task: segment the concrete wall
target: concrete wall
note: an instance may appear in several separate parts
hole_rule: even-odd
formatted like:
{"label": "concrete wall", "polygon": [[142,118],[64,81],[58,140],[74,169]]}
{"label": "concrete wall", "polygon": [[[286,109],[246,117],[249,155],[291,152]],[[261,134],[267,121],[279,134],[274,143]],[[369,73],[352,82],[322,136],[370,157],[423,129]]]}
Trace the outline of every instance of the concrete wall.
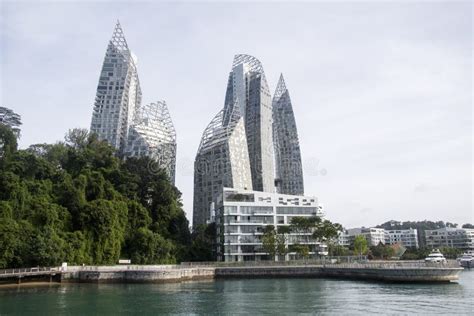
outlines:
{"label": "concrete wall", "polygon": [[216,278],[248,278],[271,277],[331,277],[349,279],[375,280],[399,282],[444,282],[458,279],[458,275],[461,269],[455,268],[390,268],[386,269],[378,268],[363,268],[328,266],[305,266],[291,267],[283,266],[281,267],[230,267],[216,268],[215,274]]}
{"label": "concrete wall", "polygon": [[164,282],[177,282],[189,280],[212,279],[214,278],[214,268],[187,268],[173,269],[169,268],[149,269],[149,268],[140,270],[136,269],[122,269],[120,270],[115,268],[109,269],[106,267],[101,267],[101,269],[95,270],[88,269],[72,271],[64,272],[62,275],[62,281],[67,282],[134,282],[138,283],[143,282],[153,282],[157,283]]}
{"label": "concrete wall", "polygon": [[418,266],[397,266],[393,264],[344,264],[310,265],[290,266],[286,265],[278,266],[229,266],[225,267],[219,266],[186,267],[172,266],[118,266],[86,267],[70,267],[62,273],[61,282],[133,282],[137,283],[144,282],[153,282],[157,283],[220,278],[249,278],[272,277],[333,277],[337,278],[407,282],[439,282],[457,280],[458,275],[462,268],[441,266],[436,267]]}

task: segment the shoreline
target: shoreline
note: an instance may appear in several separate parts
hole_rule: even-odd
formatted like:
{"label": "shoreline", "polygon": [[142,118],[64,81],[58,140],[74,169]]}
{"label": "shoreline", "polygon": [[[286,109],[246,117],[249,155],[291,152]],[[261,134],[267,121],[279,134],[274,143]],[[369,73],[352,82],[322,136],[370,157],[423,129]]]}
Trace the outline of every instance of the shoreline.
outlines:
{"label": "shoreline", "polygon": [[15,274],[0,274],[0,285],[15,286],[33,284],[88,283],[173,283],[192,281],[223,279],[281,278],[331,278],[380,282],[415,283],[447,283],[459,280],[459,275],[463,268],[456,266],[452,263],[444,265],[431,265],[418,262],[380,262],[374,262],[343,264],[319,264],[308,262],[271,262],[239,264],[201,264],[197,263],[176,265],[126,265],[104,266],[70,266],[64,269],[51,268],[43,272],[19,272]]}

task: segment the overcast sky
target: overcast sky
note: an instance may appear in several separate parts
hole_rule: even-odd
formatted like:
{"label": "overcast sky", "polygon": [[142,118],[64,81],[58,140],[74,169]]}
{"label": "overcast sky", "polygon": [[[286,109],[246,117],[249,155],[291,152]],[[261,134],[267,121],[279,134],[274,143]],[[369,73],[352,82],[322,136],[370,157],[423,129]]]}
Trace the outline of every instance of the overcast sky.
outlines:
{"label": "overcast sky", "polygon": [[167,101],[178,135],[177,187],[182,191],[185,211],[192,221],[193,163],[202,133],[208,123],[223,106],[228,76],[234,55],[238,53],[252,54],[262,62],[271,91],[275,89],[281,71],[284,75],[294,108],[303,158],[306,195],[317,196],[329,219],[348,227],[377,225],[388,220],[442,220],[460,223],[473,222],[472,167],[472,6],[470,2],[403,2],[271,3],[180,3],[124,2],[112,5],[106,1],[92,2],[1,2],[1,89],[0,94],[1,104],[22,115],[23,124],[20,145],[24,148],[32,144],[61,140],[68,129],[76,127],[89,128],[98,79],[106,48],[117,19],[121,22],[129,46],[138,57],[138,70],[145,104],[161,99]]}

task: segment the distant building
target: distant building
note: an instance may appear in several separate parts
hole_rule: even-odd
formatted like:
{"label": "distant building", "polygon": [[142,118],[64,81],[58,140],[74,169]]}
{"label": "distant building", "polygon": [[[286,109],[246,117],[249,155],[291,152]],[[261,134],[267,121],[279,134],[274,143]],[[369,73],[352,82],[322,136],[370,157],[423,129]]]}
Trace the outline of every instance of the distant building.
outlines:
{"label": "distant building", "polygon": [[341,240],[347,240],[352,247],[355,237],[356,236],[361,235],[365,237],[369,246],[376,246],[380,243],[385,244],[385,230],[381,228],[367,228],[361,227],[363,228],[353,228],[346,231],[345,235]]}
{"label": "distant building", "polygon": [[[323,216],[322,212],[315,197],[307,197],[255,191],[224,188],[215,207],[215,216],[212,216],[216,223],[218,243],[217,252],[219,261],[256,261],[269,259],[268,253],[263,248],[261,237],[266,226],[274,225],[276,229],[280,226],[289,226],[292,218],[296,216],[300,217]],[[311,234],[299,233],[292,233],[287,236],[285,244],[289,252],[284,258],[278,258],[278,260],[289,260],[295,258],[296,252],[292,251],[292,246],[296,244],[308,245],[310,249],[310,256],[316,256],[322,254],[327,254],[327,246],[306,237]]]}
{"label": "distant building", "polygon": [[465,251],[469,250],[474,251],[474,229],[461,228],[447,227],[434,230],[425,230],[425,236],[426,246],[432,248],[444,247],[448,247],[457,248]]}
{"label": "distant building", "polygon": [[407,248],[419,248],[418,240],[418,236],[417,229],[411,229],[385,230],[385,244],[393,245],[394,244],[401,244]]}
{"label": "distant building", "polygon": [[176,132],[167,107],[165,101],[160,101],[145,105],[137,108],[132,124],[130,125],[127,142],[124,152],[124,157],[136,157],[147,156],[155,160],[158,164],[158,166],[166,171],[172,183],[175,183],[176,157]]}
{"label": "distant building", "polygon": [[343,230],[345,231],[339,231],[337,239],[337,244],[348,248],[352,246],[353,245],[354,237],[355,236],[350,236],[347,232],[347,230]]}
{"label": "distant building", "polygon": [[11,128],[17,138],[21,137],[20,136],[20,126],[22,125],[21,120],[21,116],[12,110],[5,107],[0,107],[0,124],[6,125],[7,126]]}
{"label": "distant building", "polygon": [[120,23],[117,22],[111,39],[108,45],[105,56],[99,79],[93,111],[91,123],[91,132],[97,134],[100,140],[105,140],[116,149],[118,153],[122,153],[126,145],[128,136],[129,128],[132,122],[135,111],[140,105],[142,96],[137,70],[137,58],[133,55],[128,46],[122,29]]}

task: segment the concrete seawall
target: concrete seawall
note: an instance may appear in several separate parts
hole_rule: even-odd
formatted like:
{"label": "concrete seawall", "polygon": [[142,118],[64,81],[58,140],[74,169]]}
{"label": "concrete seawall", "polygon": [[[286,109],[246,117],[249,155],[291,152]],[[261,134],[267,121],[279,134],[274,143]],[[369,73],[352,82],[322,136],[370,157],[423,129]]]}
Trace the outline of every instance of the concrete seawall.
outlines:
{"label": "concrete seawall", "polygon": [[373,280],[395,282],[447,282],[457,280],[461,268],[453,266],[436,266],[382,263],[350,264],[305,264],[293,265],[285,264],[279,265],[275,262],[267,265],[237,266],[223,266],[218,264],[202,266],[170,265],[142,266],[136,265],[124,266],[70,267],[61,273],[61,282],[89,282],[93,283],[106,282],[141,283],[149,282],[158,283],[187,281],[191,280],[241,278],[267,278],[290,277],[317,277],[350,279]]}
{"label": "concrete seawall", "polygon": [[456,268],[374,268],[367,267],[363,268],[328,266],[292,266],[273,266],[271,267],[223,267],[216,268],[215,274],[216,278],[261,278],[284,277],[311,277],[316,278],[320,277],[329,278],[372,280],[395,282],[447,282],[457,280],[460,269]]}
{"label": "concrete seawall", "polygon": [[99,269],[76,269],[62,273],[61,282],[75,282],[104,283],[109,282],[122,283],[144,283],[148,282],[153,283],[179,282],[184,281],[194,280],[213,279],[215,275],[215,269],[208,267],[184,268],[167,268],[159,267],[152,269],[144,265],[142,269],[127,269],[127,267],[113,266],[111,267],[102,267]]}

